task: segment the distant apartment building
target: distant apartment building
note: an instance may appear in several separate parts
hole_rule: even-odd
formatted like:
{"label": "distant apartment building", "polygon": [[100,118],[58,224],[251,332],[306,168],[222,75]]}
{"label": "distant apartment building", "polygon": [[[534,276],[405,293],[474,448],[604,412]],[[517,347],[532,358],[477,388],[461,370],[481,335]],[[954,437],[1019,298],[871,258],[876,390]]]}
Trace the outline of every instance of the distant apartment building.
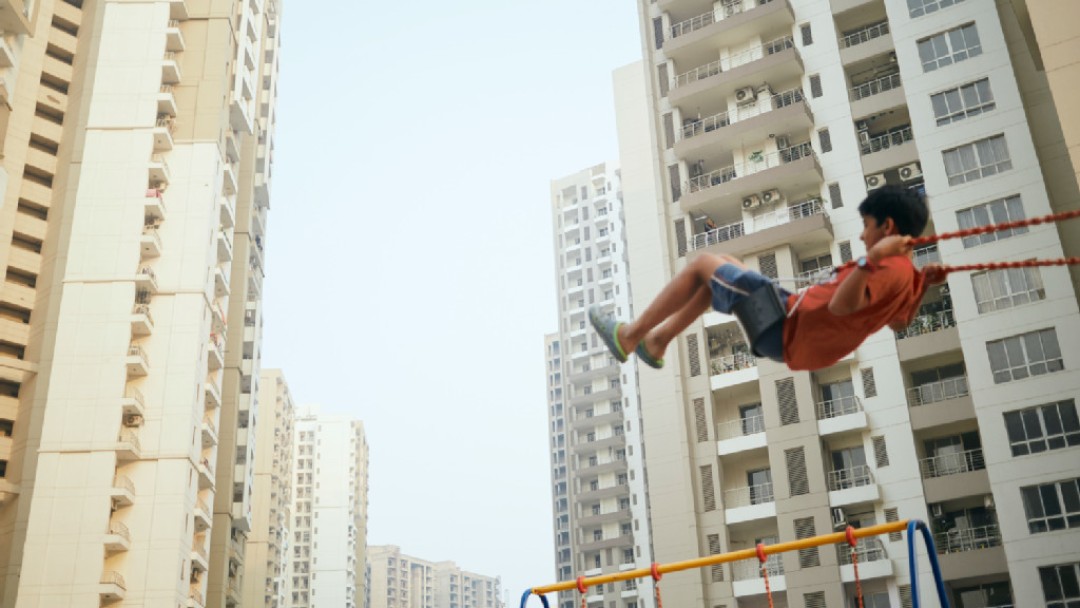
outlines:
{"label": "distant apartment building", "polygon": [[[928,195],[933,233],[1047,214],[1076,204],[1075,172],[1059,162],[1064,145],[1042,65],[1017,2],[910,0],[739,0],[715,3],[696,0],[639,0],[645,64],[616,74],[616,99],[634,307],[640,310],[685,263],[703,252],[726,252],[793,290],[863,253],[857,204],[869,192],[887,183],[916,189]],[[1080,385],[1076,288],[1065,268],[953,273],[944,286],[930,288],[913,324],[900,332],[882,331],[828,369],[795,373],[780,364],[754,358],[735,318],[709,312],[671,346],[665,370],[640,373],[655,558],[662,562],[807,537],[841,528],[919,517],[931,523],[954,606],[1062,605],[1077,598],[1080,555],[1078,456],[1077,390]],[[856,594],[850,553],[823,548],[771,557],[767,564],[773,597],[789,606],[847,606]],[[913,255],[917,267],[935,260],[953,264],[1060,257],[1068,246],[1065,227],[1042,226],[920,246]],[[664,583],[664,599],[674,605],[761,606],[766,595],[758,564],[744,561]],[[902,534],[861,541],[857,552],[866,605],[902,607],[913,601]],[[922,601],[935,601],[924,583]]]}
{"label": "distant apartment building", "polygon": [[506,608],[501,599],[501,583],[499,578],[476,574],[462,570],[450,561],[432,562],[402,554],[399,547],[390,545],[368,547],[368,564],[371,575],[370,608]]}
{"label": "distant apartment building", "polygon": [[[589,306],[600,306],[608,314],[627,317],[632,309],[619,170],[611,164],[601,164],[552,182],[551,195],[560,330],[545,337],[551,460],[556,576],[561,580],[622,570],[652,561],[636,370],[633,364],[620,365],[598,341],[587,320]],[[591,588],[588,600],[613,608],[637,608],[652,604],[652,581],[632,581]],[[576,592],[560,594],[560,608],[572,608],[576,601]]]}
{"label": "distant apartment building", "polygon": [[295,417],[293,517],[292,539],[291,608],[328,605],[349,608],[365,608],[367,573],[366,563],[368,503],[368,447],[362,422],[344,416],[320,414],[316,407],[300,407]]}
{"label": "distant apartment building", "polygon": [[281,370],[263,369],[260,374],[259,387],[260,412],[262,419],[257,429],[252,498],[252,527],[246,542],[242,596],[244,605],[271,608],[286,608],[291,605],[291,531],[293,524],[291,513],[292,508],[294,416],[295,406],[289,387]]}
{"label": "distant apartment building", "polygon": [[[258,341],[244,336],[244,315],[259,310],[274,117],[280,0],[228,1],[4,0],[0,4],[0,264],[5,269],[0,304],[0,605],[224,606],[237,603],[250,497],[250,476],[236,447],[246,443],[238,412],[256,408],[235,369],[258,370]],[[233,474],[244,481],[238,493],[230,480]]]}

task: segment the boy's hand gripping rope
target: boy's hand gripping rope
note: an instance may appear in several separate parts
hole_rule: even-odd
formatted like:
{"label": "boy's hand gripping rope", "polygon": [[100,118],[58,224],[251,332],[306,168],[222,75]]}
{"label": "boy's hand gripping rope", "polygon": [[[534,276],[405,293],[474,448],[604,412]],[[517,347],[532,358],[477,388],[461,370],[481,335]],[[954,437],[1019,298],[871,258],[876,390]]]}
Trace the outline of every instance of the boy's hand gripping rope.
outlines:
{"label": "boy's hand gripping rope", "polygon": [[764,544],[758,543],[756,547],[757,555],[761,565],[761,571],[764,581],[765,591],[767,598],[769,608],[774,608],[774,604],[768,576],[767,557]]}
{"label": "boy's hand gripping rope", "polygon": [[846,527],[846,539],[851,548],[851,554],[856,590],[857,603],[858,608],[864,608],[863,597],[860,578],[858,568],[857,540],[854,534],[855,528],[849,525]]}

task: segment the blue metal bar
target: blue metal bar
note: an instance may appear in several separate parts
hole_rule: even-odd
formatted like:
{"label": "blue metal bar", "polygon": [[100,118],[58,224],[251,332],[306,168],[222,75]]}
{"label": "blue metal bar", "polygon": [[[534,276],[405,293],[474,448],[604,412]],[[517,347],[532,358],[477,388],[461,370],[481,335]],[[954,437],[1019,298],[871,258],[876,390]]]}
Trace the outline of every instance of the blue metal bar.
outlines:
{"label": "blue metal bar", "polygon": [[950,606],[941,571],[934,542],[928,526],[921,520],[914,519],[908,522],[907,533],[907,538],[912,599],[912,608],[920,608],[920,600],[918,584],[917,555],[915,549],[915,533],[916,529],[920,531],[927,551],[937,590],[940,606],[944,608],[950,608]]}
{"label": "blue metal bar", "polygon": [[[532,589],[527,589],[523,594],[521,599],[520,608],[526,608],[529,597],[532,595]],[[542,594],[539,595],[541,601],[544,608],[550,608],[549,603],[546,596]]]}

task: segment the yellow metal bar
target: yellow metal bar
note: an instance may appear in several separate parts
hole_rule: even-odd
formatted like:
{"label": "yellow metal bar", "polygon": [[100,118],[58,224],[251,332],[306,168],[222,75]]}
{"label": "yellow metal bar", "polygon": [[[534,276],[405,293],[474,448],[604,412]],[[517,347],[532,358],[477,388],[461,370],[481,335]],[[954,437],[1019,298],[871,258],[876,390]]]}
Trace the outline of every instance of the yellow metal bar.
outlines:
{"label": "yellow metal bar", "polygon": [[[659,565],[657,569],[659,573],[663,574],[748,559],[758,559],[756,548],[742,550]],[[847,535],[845,531],[764,546],[764,553],[768,555],[831,544],[843,543],[847,542]],[[652,576],[652,568],[641,568],[627,571],[585,578],[581,581],[587,587]],[[853,534],[856,539],[907,530],[908,520],[901,521],[854,529]],[[532,593],[538,595],[563,591],[576,590],[578,586],[577,579],[531,589]]]}

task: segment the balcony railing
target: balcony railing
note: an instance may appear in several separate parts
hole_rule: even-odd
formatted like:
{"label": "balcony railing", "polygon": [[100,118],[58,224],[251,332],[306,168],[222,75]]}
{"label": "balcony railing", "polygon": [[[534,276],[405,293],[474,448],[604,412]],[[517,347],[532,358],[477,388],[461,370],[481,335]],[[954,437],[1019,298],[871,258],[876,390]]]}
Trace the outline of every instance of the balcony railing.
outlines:
{"label": "balcony railing", "polygon": [[125,429],[120,432],[118,439],[119,443],[126,443],[131,445],[134,449],[137,452],[141,450],[141,445],[137,435],[133,429]]}
{"label": "balcony railing", "polygon": [[913,133],[910,126],[906,126],[899,130],[870,138],[862,144],[861,151],[863,155],[867,155],[879,152],[894,147],[900,146],[908,142],[913,140]]}
{"label": "balcony railing", "polygon": [[711,375],[718,375],[749,368],[756,366],[756,359],[752,354],[746,353],[734,353],[736,354],[712,358],[710,362]]}
{"label": "balcony railing", "polygon": [[703,65],[678,75],[674,79],[673,88],[679,88],[741,66],[757,60],[769,55],[775,54],[794,46],[793,37],[788,36],[776,39],[754,48]]}
{"label": "balcony railing", "polygon": [[725,127],[793,104],[804,100],[802,88],[796,88],[770,96],[768,105],[759,98],[758,103],[741,107],[736,112],[723,112],[694,121],[684,125],[682,132],[683,139],[687,139]]}
{"label": "balcony railing", "polygon": [[113,584],[121,588],[126,590],[126,583],[123,577],[119,572],[113,571],[104,572],[100,581],[103,584]]}
{"label": "balcony railing", "polygon": [[968,472],[985,469],[985,463],[982,449],[978,448],[957,453],[945,454],[920,459],[920,470],[924,478],[936,478]]}
{"label": "balcony railing", "polygon": [[216,435],[217,431],[216,426],[212,419],[207,415],[203,420],[212,434]]}
{"label": "balcony railing", "polygon": [[833,274],[834,270],[833,266],[826,266],[815,269],[801,272],[796,276],[796,285],[799,289],[820,283],[827,279]]}
{"label": "balcony railing", "polygon": [[717,436],[719,440],[731,439],[765,432],[765,424],[763,415],[758,415],[716,424],[717,425]]}
{"label": "balcony railing", "polygon": [[725,508],[732,508],[773,503],[775,500],[772,483],[765,483],[757,485],[733,489],[725,491],[724,496],[724,504]]}
{"label": "balcony railing", "polygon": [[917,316],[908,327],[901,331],[897,332],[897,338],[901,339],[923,335],[932,333],[956,326],[956,322],[951,308],[941,311]]}
{"label": "balcony railing", "polygon": [[880,37],[889,34],[889,24],[887,20],[875,24],[869,25],[851,33],[841,37],[839,41],[841,48],[850,48]]}
{"label": "balcony railing", "polygon": [[941,259],[937,243],[923,247],[914,249],[913,254],[913,262],[916,268],[920,269],[930,263],[940,263]]}
{"label": "balcony railing", "polygon": [[[887,555],[880,539],[874,538],[863,538],[857,540],[855,550],[859,564],[863,563],[877,561],[886,559]],[[846,544],[837,546],[839,561],[840,565],[851,565],[853,562],[851,548]]]}
{"label": "balcony railing", "polygon": [[741,165],[742,171],[737,170],[736,166],[730,166],[717,169],[690,179],[688,185],[688,191],[691,193],[700,191],[730,182],[738,178],[740,172],[745,172],[745,167],[752,167],[751,174],[760,171],[781,166],[803,158],[814,156],[810,142],[802,142],[791,147],[776,151],[745,162]]}
{"label": "balcony railing", "polygon": [[834,399],[823,401],[817,403],[817,416],[818,420],[824,420],[846,415],[853,414],[863,410],[860,399],[856,396],[845,396]]}
{"label": "balcony railing", "polygon": [[207,551],[203,545],[203,541],[196,541],[193,548],[196,554],[208,561],[208,555]]}
{"label": "balcony railing", "polygon": [[968,385],[966,376],[953,377],[937,382],[920,385],[908,390],[909,403],[913,406],[926,405],[969,395]]}
{"label": "balcony railing", "polygon": [[[737,581],[753,580],[763,577],[761,564],[756,559],[752,560],[741,560],[733,563],[733,578]],[[785,575],[782,560],[780,554],[772,554],[767,557],[766,564],[766,569],[770,577]]]}
{"label": "balcony railing", "polygon": [[753,0],[753,5],[747,10],[745,0],[729,0],[719,4],[712,11],[696,16],[673,25],[670,30],[670,38],[676,38],[694,32],[722,20],[771,2],[773,0]]}
{"label": "balcony railing", "polygon": [[825,213],[825,208],[820,198],[806,200],[796,204],[751,217],[747,220],[723,226],[695,235],[690,244],[691,251],[703,248],[740,237],[748,233],[752,233],[801,219]]}
{"label": "balcony railing", "polygon": [[150,305],[145,303],[136,303],[133,308],[132,314],[139,315],[145,315],[152,325],[154,321],[150,311]]}
{"label": "balcony railing", "polygon": [[141,345],[135,344],[131,344],[129,347],[128,356],[134,356],[141,357],[149,366],[149,360],[147,355],[145,351]]}
{"label": "balcony railing", "polygon": [[936,533],[934,537],[936,549],[939,554],[961,552],[1001,546],[1002,539],[999,528],[996,524],[973,528],[957,528],[943,532]]}
{"label": "balcony railing", "polygon": [[202,498],[197,498],[196,503],[196,508],[202,510],[204,514],[210,515],[211,511],[205,502]]}
{"label": "balcony railing", "polygon": [[113,487],[117,489],[125,490],[133,495],[134,495],[134,486],[130,478],[122,475],[115,475],[113,482]]}
{"label": "balcony railing", "polygon": [[108,530],[109,534],[118,536],[129,542],[130,542],[131,538],[129,529],[122,523],[118,522],[110,522]]}
{"label": "balcony railing", "polygon": [[870,485],[874,481],[870,470],[867,465],[859,465],[849,468],[830,471],[828,475],[828,487],[830,491],[835,491],[849,489],[856,487]]}
{"label": "balcony railing", "polygon": [[191,598],[197,606],[205,606],[205,601],[203,596],[201,592],[198,588],[192,588],[190,591],[190,596]]}
{"label": "balcony railing", "polygon": [[157,281],[156,274],[151,266],[141,266],[138,271],[139,275],[146,276],[156,285]]}
{"label": "balcony railing", "polygon": [[902,83],[899,72],[891,75],[881,77],[855,86],[850,89],[852,100],[857,101],[866,98],[901,87]]}

